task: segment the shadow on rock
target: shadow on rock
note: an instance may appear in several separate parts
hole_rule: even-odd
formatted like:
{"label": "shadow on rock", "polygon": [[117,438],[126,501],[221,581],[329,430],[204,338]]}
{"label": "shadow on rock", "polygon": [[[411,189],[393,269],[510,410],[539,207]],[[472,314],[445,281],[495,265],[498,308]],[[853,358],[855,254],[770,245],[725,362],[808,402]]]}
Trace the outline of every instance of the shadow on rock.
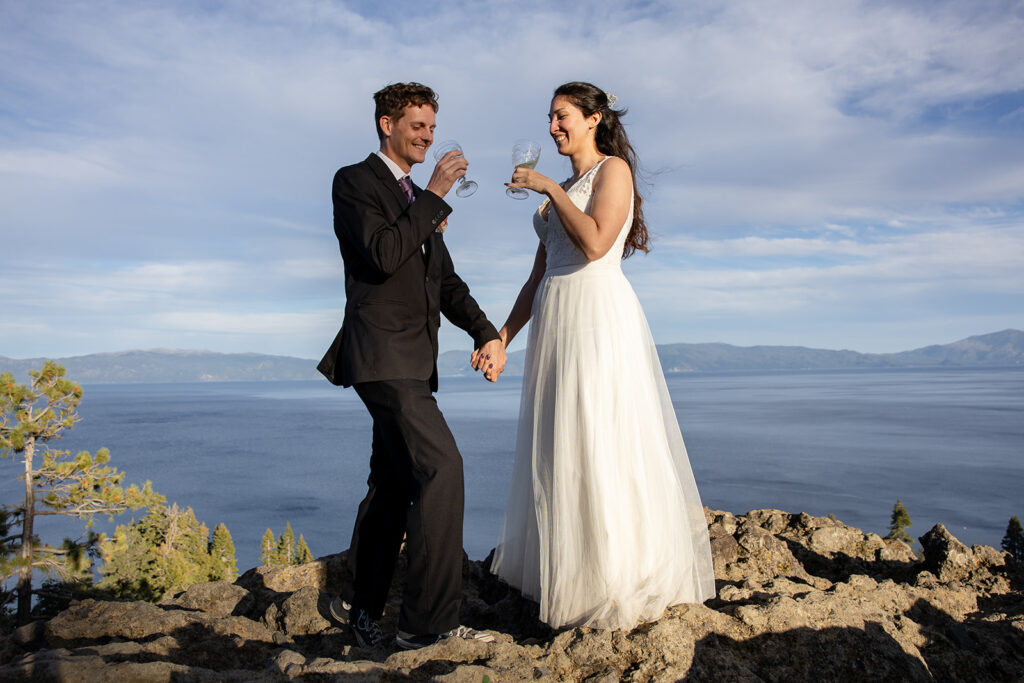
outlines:
{"label": "shadow on rock", "polygon": [[1007,681],[1020,679],[1024,664],[1024,631],[1020,612],[1022,600],[1019,593],[1016,597],[1016,615],[980,609],[961,622],[926,600],[919,600],[907,612],[907,617],[918,624],[927,640],[920,650],[933,676],[939,680]]}
{"label": "shadow on rock", "polygon": [[548,643],[558,633],[539,620],[539,604],[525,596],[489,571],[495,552],[493,548],[484,561],[470,563],[468,575],[464,590],[463,617],[466,624],[477,629],[497,631],[511,635],[516,643]]}
{"label": "shadow on rock", "polygon": [[712,633],[696,643],[690,672],[684,677],[685,681],[760,681],[765,679],[782,681],[867,680],[933,681],[922,660],[909,654],[878,623],[867,623],[864,628],[830,628],[822,629],[800,628],[778,633],[765,634],[742,640]]}

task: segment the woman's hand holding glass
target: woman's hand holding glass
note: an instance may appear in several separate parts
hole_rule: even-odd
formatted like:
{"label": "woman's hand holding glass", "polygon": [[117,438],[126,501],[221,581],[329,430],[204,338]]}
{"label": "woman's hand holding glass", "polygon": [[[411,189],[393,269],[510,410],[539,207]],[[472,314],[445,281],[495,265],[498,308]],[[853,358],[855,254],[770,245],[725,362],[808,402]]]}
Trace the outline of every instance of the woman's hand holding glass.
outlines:
{"label": "woman's hand holding glass", "polygon": [[524,184],[524,181],[530,180],[534,175],[544,179],[544,176],[531,170],[537,165],[541,151],[540,143],[528,140],[517,140],[513,146],[512,158],[515,169],[510,183],[506,183],[507,188],[506,193],[509,197],[516,199],[525,199],[530,195],[523,188],[532,189],[536,191],[541,191],[529,183]]}
{"label": "woman's hand holding glass", "polygon": [[[531,190],[540,194],[548,194],[550,187],[557,184],[545,175],[536,170],[524,168],[517,168],[513,174],[511,182],[505,184],[507,188],[506,193],[511,197],[517,199],[525,199],[530,195],[524,190]],[[521,194],[513,194],[513,192],[522,193]]]}

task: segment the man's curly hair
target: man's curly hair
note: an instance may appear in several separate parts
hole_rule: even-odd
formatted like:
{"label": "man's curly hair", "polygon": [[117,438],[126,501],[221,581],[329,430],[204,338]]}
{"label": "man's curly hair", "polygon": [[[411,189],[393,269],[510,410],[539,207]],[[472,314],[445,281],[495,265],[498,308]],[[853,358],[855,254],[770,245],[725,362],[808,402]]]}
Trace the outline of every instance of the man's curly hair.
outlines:
{"label": "man's curly hair", "polygon": [[393,122],[397,122],[402,116],[406,107],[411,105],[415,106],[430,105],[436,114],[438,109],[437,95],[430,87],[414,82],[407,83],[396,83],[388,85],[374,94],[375,108],[375,122],[379,139],[383,141],[384,133],[380,126],[380,120],[382,116],[388,116]]}

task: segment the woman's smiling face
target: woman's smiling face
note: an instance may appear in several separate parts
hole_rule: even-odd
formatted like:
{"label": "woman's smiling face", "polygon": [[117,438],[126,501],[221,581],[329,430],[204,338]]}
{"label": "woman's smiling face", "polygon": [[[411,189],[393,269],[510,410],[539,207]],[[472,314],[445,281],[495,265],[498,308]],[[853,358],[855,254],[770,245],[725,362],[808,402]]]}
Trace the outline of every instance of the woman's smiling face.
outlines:
{"label": "woman's smiling face", "polygon": [[559,95],[553,98],[549,113],[549,132],[555,143],[559,154],[570,156],[574,153],[594,144],[594,132],[601,115],[596,113],[586,118],[582,111],[567,97]]}

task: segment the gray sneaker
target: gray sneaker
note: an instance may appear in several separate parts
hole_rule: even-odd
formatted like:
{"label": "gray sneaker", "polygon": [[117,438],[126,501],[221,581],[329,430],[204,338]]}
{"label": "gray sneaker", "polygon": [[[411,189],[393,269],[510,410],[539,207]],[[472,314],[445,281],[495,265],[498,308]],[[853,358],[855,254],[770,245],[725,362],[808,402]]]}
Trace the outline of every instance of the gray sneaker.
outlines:
{"label": "gray sneaker", "polygon": [[494,636],[484,631],[479,631],[463,625],[460,625],[446,633],[414,635],[400,630],[396,638],[396,643],[400,648],[408,650],[417,649],[435,644],[446,638],[458,638],[480,642],[494,642]]}

